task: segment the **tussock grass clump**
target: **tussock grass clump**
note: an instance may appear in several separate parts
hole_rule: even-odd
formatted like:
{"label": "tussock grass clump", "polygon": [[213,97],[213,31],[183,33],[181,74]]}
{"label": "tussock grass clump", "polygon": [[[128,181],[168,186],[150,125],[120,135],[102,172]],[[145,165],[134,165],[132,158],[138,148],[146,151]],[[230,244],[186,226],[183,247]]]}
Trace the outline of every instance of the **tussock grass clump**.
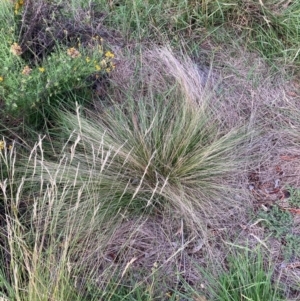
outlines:
{"label": "tussock grass clump", "polygon": [[245,166],[245,143],[247,136],[245,129],[226,129],[216,113],[217,105],[210,104],[203,83],[196,67],[187,59],[182,61],[175,57],[168,49],[160,49],[149,52],[146,56],[132,91],[123,91],[123,104],[116,104],[105,110],[98,116],[86,118],[78,112],[77,116],[70,113],[60,113],[60,131],[65,138],[71,135],[68,144],[64,150],[63,165],[45,162],[44,172],[48,178],[58,170],[63,170],[60,177],[61,184],[74,182],[74,186],[83,187],[81,206],[97,198],[98,205],[102,211],[105,207],[107,218],[125,210],[142,211],[146,208],[154,208],[161,210],[167,206],[173,207],[190,223],[201,224],[200,212],[210,216],[216,209],[220,212],[232,207],[236,196],[233,192],[230,177],[236,177]]}

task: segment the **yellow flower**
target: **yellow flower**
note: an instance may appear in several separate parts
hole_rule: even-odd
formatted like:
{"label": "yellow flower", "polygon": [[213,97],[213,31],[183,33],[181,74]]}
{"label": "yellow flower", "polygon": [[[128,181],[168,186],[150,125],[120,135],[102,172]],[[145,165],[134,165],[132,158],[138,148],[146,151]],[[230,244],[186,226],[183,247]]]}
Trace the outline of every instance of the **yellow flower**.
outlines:
{"label": "yellow flower", "polygon": [[38,68],[38,69],[41,73],[45,72],[45,68],[41,67]]}
{"label": "yellow flower", "polygon": [[88,57],[86,57],[86,62],[89,63],[90,62],[90,58]]}
{"label": "yellow flower", "polygon": [[4,79],[1,75],[0,78],[0,82],[3,82]]}
{"label": "yellow flower", "polygon": [[70,47],[67,51],[67,54],[72,58],[76,58],[80,56],[80,52],[73,47],[71,49]]}
{"label": "yellow flower", "polygon": [[96,70],[99,71],[101,70],[101,68],[98,64],[96,65],[95,66]]}
{"label": "yellow flower", "polygon": [[15,14],[18,14],[19,10],[24,4],[24,0],[18,0],[20,1],[16,1],[14,6],[14,10]]}
{"label": "yellow flower", "polygon": [[115,56],[112,52],[108,51],[105,53],[105,57],[110,58],[114,58]]}
{"label": "yellow flower", "polygon": [[3,140],[0,140],[0,150],[3,150],[5,146],[5,144]]}
{"label": "yellow flower", "polygon": [[29,75],[31,72],[32,70],[27,64],[22,71],[22,74],[25,75]]}
{"label": "yellow flower", "polygon": [[12,43],[14,44],[10,47],[10,52],[14,53],[13,54],[18,56],[22,54],[22,50],[20,46],[16,43]]}
{"label": "yellow flower", "polygon": [[17,14],[18,14],[18,9],[19,11],[20,6],[18,2],[16,2],[14,8],[14,13]]}

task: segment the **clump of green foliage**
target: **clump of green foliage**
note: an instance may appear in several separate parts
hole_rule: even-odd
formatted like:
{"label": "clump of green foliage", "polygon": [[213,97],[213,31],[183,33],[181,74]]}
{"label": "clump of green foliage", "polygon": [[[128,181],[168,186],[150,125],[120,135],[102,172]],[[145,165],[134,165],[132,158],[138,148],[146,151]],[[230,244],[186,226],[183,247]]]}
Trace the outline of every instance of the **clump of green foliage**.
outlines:
{"label": "clump of green foliage", "polygon": [[219,286],[219,290],[217,293],[217,300],[224,301],[237,300],[241,298],[248,300],[258,301],[267,299],[275,301],[276,300],[283,300],[278,291],[272,282],[272,278],[273,270],[271,266],[265,266],[265,261],[262,256],[262,251],[250,252],[249,250],[228,258],[228,272],[222,274],[218,280]]}
{"label": "clump of green foliage", "polygon": [[290,206],[290,207],[295,208],[300,208],[300,189],[297,189],[293,187],[288,187],[287,189],[290,194],[288,201]]}
{"label": "clump of green foliage", "polygon": [[[63,36],[54,41],[50,33],[51,27],[43,29],[43,7],[50,9],[44,2],[18,4],[17,12],[12,13],[13,3],[3,1],[1,5],[6,15],[15,16],[0,29],[0,56],[2,63],[0,67],[0,95],[3,105],[4,112],[18,118],[22,118],[40,111],[48,111],[48,113],[53,109],[62,105],[67,106],[74,106],[75,101],[82,103],[92,97],[92,87],[94,82],[111,72],[115,67],[113,60],[115,55],[110,51],[104,49],[103,39],[97,34],[89,36],[89,47],[86,46],[88,42],[82,43],[81,37],[69,39],[66,29]],[[42,16],[32,16],[32,24],[25,24],[27,20],[36,9],[41,12]],[[41,30],[36,34],[38,38],[33,35],[36,30]],[[61,22],[67,22],[68,15]],[[63,24],[56,24],[52,26],[63,26]],[[40,51],[47,47],[47,51]],[[45,14],[45,18],[50,16]]]}
{"label": "clump of green foliage", "polygon": [[[22,112],[33,109],[41,102],[47,103],[53,106],[58,105],[54,102],[68,91],[75,93],[91,87],[91,83],[86,80],[91,75],[100,76],[111,70],[110,67],[111,63],[108,57],[106,57],[102,50],[95,52],[90,56],[83,48],[78,50],[74,48],[64,49],[60,49],[46,58],[41,66],[32,68],[25,64],[21,58],[15,55],[15,56],[9,54],[9,48],[6,47],[7,54],[12,60],[6,65],[2,65],[2,69],[7,75],[2,77],[1,86],[2,91],[1,95],[5,101],[6,109],[15,112]],[[14,43],[10,48],[12,49],[21,47]],[[107,52],[108,56],[111,53]],[[20,88],[16,89],[17,85]]]}
{"label": "clump of green foliage", "polygon": [[293,224],[293,217],[291,213],[287,211],[283,210],[278,206],[274,205],[270,210],[271,211],[260,211],[258,215],[258,217],[263,219],[262,223],[266,227],[273,233],[276,238],[279,238],[289,233]]}
{"label": "clump of green foliage", "polygon": [[288,211],[281,208],[275,205],[268,212],[262,211],[259,212],[258,217],[263,219],[262,222],[263,226],[270,231],[273,236],[281,241],[284,252],[285,258],[291,258],[291,256],[300,256],[298,251],[300,246],[300,237],[292,231],[294,223],[294,219],[292,214]]}
{"label": "clump of green foliage", "polygon": [[250,300],[254,301],[269,300],[275,301],[284,300],[277,283],[274,283],[273,277],[274,269],[270,260],[261,248],[262,247],[257,247],[253,250],[251,250],[246,247],[239,246],[238,248],[233,248],[229,253],[225,259],[225,267],[221,267],[218,271],[218,275],[213,276],[209,273],[205,271],[202,271],[204,278],[209,282],[203,290],[212,300],[221,301],[244,300]]}

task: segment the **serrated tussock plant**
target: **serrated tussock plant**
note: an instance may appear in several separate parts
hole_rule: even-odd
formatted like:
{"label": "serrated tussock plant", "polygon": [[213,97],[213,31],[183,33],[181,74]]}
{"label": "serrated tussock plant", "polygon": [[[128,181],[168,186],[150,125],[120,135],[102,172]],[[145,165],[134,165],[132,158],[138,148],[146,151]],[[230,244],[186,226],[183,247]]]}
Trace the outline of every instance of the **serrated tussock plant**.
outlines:
{"label": "serrated tussock plant", "polygon": [[[77,114],[59,112],[59,131],[65,138],[69,137],[63,151],[60,163],[43,161],[41,167],[44,174],[43,179],[50,179],[55,173],[59,185],[70,184],[82,190],[80,206],[89,207],[88,202],[97,203],[98,212],[105,212],[107,218],[115,217],[119,213],[141,212],[146,208],[155,208],[161,210],[166,206],[175,208],[188,222],[201,224],[201,212],[208,215],[216,210],[225,210],[233,206],[234,200],[230,178],[235,177],[244,169],[247,160],[245,143],[249,136],[243,127],[229,129],[224,127],[215,101],[209,101],[208,84],[204,85],[197,68],[188,58],[178,58],[168,49],[157,49],[146,52],[136,78],[132,79],[131,88],[123,93],[124,97],[123,102],[114,105],[91,117],[85,117],[77,107]],[[65,199],[68,204],[72,201],[72,195]],[[115,99],[113,93],[110,98]]]}

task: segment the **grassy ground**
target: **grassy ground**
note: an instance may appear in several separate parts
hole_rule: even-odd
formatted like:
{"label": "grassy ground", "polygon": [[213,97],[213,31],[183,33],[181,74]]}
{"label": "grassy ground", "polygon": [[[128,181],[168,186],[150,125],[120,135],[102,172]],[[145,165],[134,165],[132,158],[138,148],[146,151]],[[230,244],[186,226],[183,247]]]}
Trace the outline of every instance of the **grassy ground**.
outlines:
{"label": "grassy ground", "polygon": [[0,4],[0,107],[1,113],[0,132],[0,300],[129,300],[251,301],[270,300],[300,300],[300,190],[299,163],[300,93],[299,56],[300,4],[296,1],[172,1],[83,0],[65,1],[2,0]]}

